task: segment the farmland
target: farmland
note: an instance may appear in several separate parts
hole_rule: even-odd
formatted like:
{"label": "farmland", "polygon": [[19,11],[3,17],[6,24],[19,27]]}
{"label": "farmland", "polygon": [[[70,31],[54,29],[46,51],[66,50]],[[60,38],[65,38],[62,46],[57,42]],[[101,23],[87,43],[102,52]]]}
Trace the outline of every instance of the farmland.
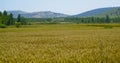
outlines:
{"label": "farmland", "polygon": [[10,26],[10,27],[4,29],[0,28],[0,63],[120,63],[120,25],[118,24],[109,25],[113,27],[109,27],[102,25],[91,25],[73,24],[52,24],[50,25],[29,25],[23,26],[20,28],[15,28],[14,26]]}

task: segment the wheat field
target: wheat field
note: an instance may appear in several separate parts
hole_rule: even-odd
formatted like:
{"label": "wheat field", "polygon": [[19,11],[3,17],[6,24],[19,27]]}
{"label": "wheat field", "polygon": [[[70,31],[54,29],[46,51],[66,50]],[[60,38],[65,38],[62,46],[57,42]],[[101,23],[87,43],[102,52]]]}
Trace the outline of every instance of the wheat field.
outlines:
{"label": "wheat field", "polygon": [[107,29],[103,27],[88,26],[74,25],[32,25],[30,26],[24,26],[20,28],[9,27],[4,29],[0,29],[0,63],[120,63],[120,27],[114,27],[110,29]]}

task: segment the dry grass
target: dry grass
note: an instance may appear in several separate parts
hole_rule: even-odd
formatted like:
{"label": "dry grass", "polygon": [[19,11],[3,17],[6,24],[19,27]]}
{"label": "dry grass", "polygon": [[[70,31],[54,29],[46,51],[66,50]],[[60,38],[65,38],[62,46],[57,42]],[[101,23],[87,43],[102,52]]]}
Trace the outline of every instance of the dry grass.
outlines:
{"label": "dry grass", "polygon": [[20,28],[12,28],[0,29],[0,63],[120,63],[120,29],[119,27],[110,29],[104,29],[104,27],[95,27],[75,25],[39,25],[41,26],[36,26],[29,28],[24,28],[26,27]]}

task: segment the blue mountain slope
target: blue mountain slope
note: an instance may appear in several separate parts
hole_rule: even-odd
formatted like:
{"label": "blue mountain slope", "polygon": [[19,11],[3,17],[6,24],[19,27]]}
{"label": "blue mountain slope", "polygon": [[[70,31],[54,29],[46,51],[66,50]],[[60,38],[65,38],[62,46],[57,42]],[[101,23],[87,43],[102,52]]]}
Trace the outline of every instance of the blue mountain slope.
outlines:
{"label": "blue mountain slope", "polygon": [[120,7],[109,7],[107,8],[101,8],[88,11],[80,14],[74,15],[74,17],[85,17],[94,16],[98,16],[108,14],[115,12],[115,10],[118,10],[116,9]]}

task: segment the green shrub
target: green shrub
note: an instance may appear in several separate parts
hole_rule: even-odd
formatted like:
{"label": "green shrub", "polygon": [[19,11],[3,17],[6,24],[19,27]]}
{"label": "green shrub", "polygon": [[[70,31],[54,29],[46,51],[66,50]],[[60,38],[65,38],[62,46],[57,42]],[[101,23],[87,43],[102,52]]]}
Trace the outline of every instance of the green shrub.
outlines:
{"label": "green shrub", "polygon": [[15,22],[15,26],[18,28],[21,26],[21,22]]}
{"label": "green shrub", "polygon": [[4,24],[0,24],[0,28],[5,28],[8,27]]}
{"label": "green shrub", "polygon": [[105,29],[112,29],[114,27],[112,26],[104,26]]}

